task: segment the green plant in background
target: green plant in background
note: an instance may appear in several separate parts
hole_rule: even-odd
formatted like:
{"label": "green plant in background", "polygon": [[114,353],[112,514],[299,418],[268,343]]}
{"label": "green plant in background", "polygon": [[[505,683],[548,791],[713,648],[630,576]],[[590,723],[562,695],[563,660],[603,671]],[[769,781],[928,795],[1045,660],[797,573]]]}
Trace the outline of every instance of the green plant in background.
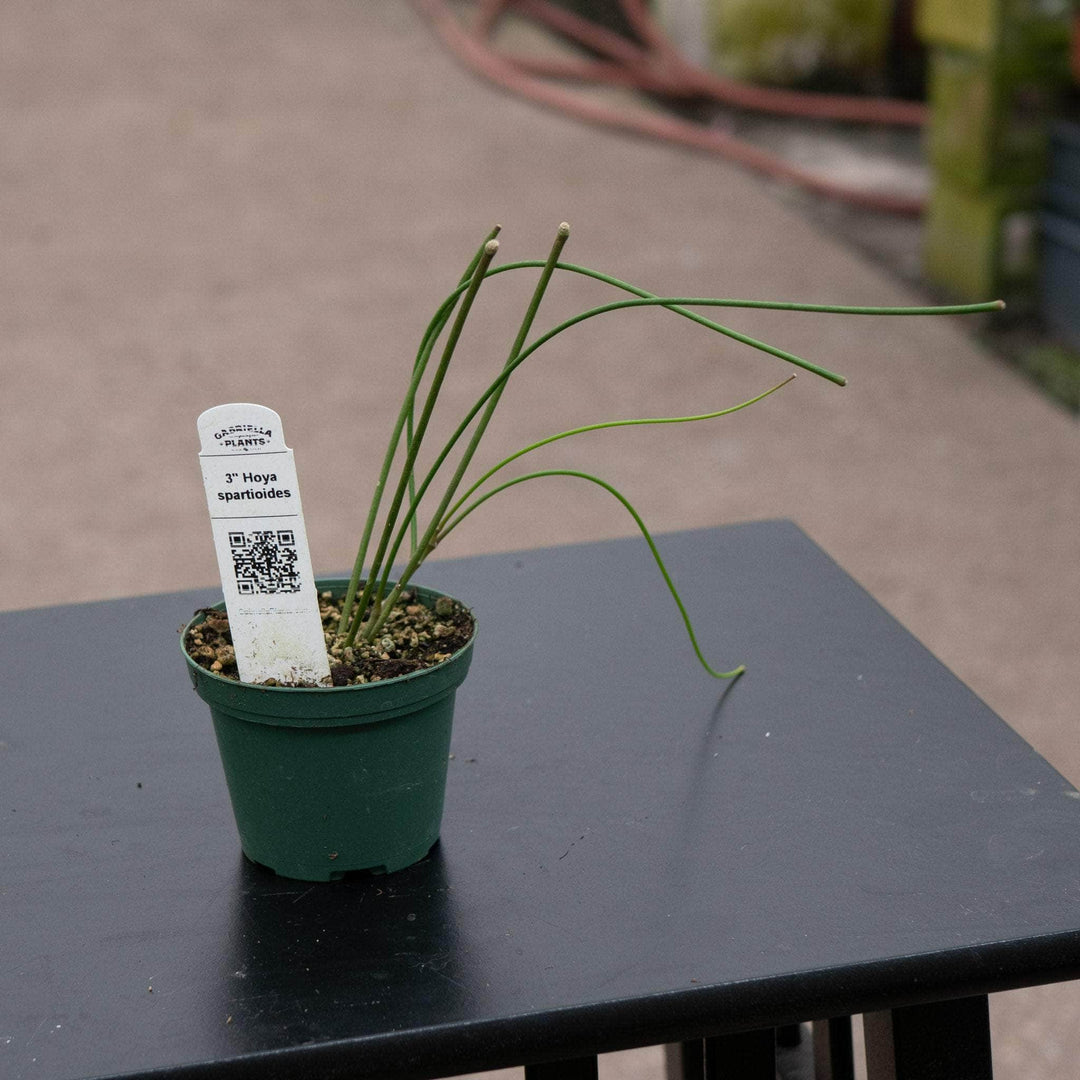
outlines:
{"label": "green plant in background", "polygon": [[[791,381],[795,375],[734,406],[693,416],[630,419],[590,424],[555,434],[524,447],[487,469],[461,495],[457,495],[512,373],[549,340],[583,321],[611,312],[637,307],[660,307],[842,386],[847,380],[800,357],[732,330],[691,309],[705,307],[763,308],[780,310],[865,315],[912,315],[969,313],[1000,309],[1000,302],[940,307],[881,308],[686,297],[661,297],[593,269],[559,261],[570,227],[561,224],[546,261],[518,261],[495,267],[491,265],[499,246],[496,225],[472,259],[458,285],[437,310],[424,333],[375,486],[341,613],[338,635],[347,648],[359,638],[374,642],[401,593],[431,552],[466,517],[497,494],[528,481],[556,475],[584,480],[605,489],[625,507],[642,533],[679,610],[698,660],[714,678],[731,678],[745,670],[716,671],[703,656],[681,598],[642,519],[626,497],[600,477],[575,469],[548,469],[522,474],[481,491],[503,468],[539,447],[582,433],[621,426],[684,423],[726,416],[763,400]],[[539,269],[539,278],[502,369],[463,418],[421,479],[416,472],[418,455],[469,312],[484,281],[500,273]],[[631,295],[585,311],[554,326],[526,345],[547,286],[556,271],[581,275],[604,283]],[[431,490],[450,456],[468,433],[468,439],[449,478],[443,478],[434,510]],[[407,540],[408,554],[403,568],[392,584],[392,571]],[[430,363],[445,332],[445,340],[433,371]]]}
{"label": "green plant in background", "polygon": [[890,28],[891,4],[877,0],[710,0],[706,9],[715,67],[731,77],[777,85],[808,85],[827,78],[870,87],[880,81]]}

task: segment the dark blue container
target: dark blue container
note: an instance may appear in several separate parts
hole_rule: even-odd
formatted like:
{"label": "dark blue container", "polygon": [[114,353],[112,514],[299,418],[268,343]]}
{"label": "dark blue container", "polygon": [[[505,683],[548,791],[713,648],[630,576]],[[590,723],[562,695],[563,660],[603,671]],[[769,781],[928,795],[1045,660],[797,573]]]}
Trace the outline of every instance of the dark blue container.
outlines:
{"label": "dark blue container", "polygon": [[1040,307],[1046,323],[1067,346],[1080,351],[1080,124],[1060,120],[1051,131],[1049,174],[1041,222],[1042,246],[1040,284]]}

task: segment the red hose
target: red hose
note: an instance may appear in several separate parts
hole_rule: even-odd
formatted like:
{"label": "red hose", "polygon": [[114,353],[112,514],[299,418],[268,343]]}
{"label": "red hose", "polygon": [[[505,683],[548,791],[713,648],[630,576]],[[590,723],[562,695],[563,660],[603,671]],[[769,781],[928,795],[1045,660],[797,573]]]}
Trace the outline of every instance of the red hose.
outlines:
{"label": "red hose", "polygon": [[544,22],[554,30],[590,49],[628,66],[645,66],[649,60],[649,50],[630,41],[622,35],[598,25],[546,0],[501,0],[503,9],[511,7],[519,13]]}
{"label": "red hose", "polygon": [[[747,142],[688,121],[642,112],[621,112],[567,92],[536,76],[553,74],[581,80],[614,82],[675,96],[709,96],[745,107],[812,117],[910,124],[922,121],[923,106],[910,103],[797,93],[752,87],[715,77],[687,63],[646,14],[641,0],[620,0],[634,30],[645,43],[645,48],[542,0],[480,0],[472,35],[467,33],[443,0],[413,0],[447,46],[473,71],[513,92],[586,121],[719,154],[775,178],[789,181],[818,194],[875,210],[917,216],[924,209],[921,198],[865,192],[823,179]],[[515,59],[496,52],[486,42],[499,17],[511,5],[608,57],[609,61],[561,62]]]}
{"label": "red hose", "polygon": [[688,62],[664,34],[647,11],[644,0],[620,0],[621,7],[635,33],[677,73],[687,93],[711,97],[728,104],[752,110],[822,120],[835,120],[897,125],[921,126],[927,117],[924,103],[882,98],[867,98],[844,95],[809,93],[761,87],[718,76]]}

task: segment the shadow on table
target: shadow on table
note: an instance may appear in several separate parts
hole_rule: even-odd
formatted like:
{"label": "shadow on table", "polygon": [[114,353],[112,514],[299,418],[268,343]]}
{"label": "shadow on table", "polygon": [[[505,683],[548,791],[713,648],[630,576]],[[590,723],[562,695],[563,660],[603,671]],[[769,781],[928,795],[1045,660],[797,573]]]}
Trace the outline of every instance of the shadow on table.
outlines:
{"label": "shadow on table", "polygon": [[225,1024],[233,1051],[252,1052],[322,1040],[382,1033],[409,1025],[413,1012],[427,1023],[461,1016],[468,993],[462,976],[454,906],[439,845],[419,864],[391,876],[359,875],[334,883],[311,883],[282,878],[242,857],[229,901],[229,915],[219,995],[211,1000],[213,1023]]}

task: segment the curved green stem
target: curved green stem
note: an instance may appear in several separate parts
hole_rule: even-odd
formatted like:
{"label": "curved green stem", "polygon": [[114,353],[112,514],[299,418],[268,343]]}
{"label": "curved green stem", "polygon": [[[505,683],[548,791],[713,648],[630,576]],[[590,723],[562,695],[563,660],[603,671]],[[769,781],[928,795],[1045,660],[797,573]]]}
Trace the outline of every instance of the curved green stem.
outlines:
{"label": "curved green stem", "polygon": [[[505,379],[490,396],[465,449],[421,540],[413,542],[409,565],[406,570],[406,576],[410,575],[424,558],[441,521],[471,462],[506,386]],[[511,369],[524,345],[563,248],[569,236],[569,227],[564,221],[559,227],[547,260],[542,265],[541,272],[503,369]],[[417,517],[417,503],[427,489],[426,484],[421,492],[413,497],[406,519],[395,538],[388,557],[385,561],[379,586],[379,596],[385,591],[391,570],[403,539],[406,524],[415,532]],[[371,630],[367,636],[369,640],[375,631]]]}
{"label": "curved green stem", "polygon": [[[413,439],[413,416],[416,394],[431,354],[461,295],[467,288],[470,280],[484,254],[487,244],[498,235],[501,225],[495,225],[478,249],[461,278],[457,289],[440,306],[428,324],[414,360],[413,373],[394,427],[375,486],[347,590],[342,606],[337,632],[340,636],[346,633],[374,526],[391,467],[400,442],[403,425],[406,431],[406,446],[410,445]],[[410,472],[410,494],[415,494],[415,476]]]}
{"label": "curved green stem", "polygon": [[[424,335],[416,362],[420,362],[420,354],[426,349],[429,356],[448,321],[455,303],[445,302],[437,312]],[[483,256],[487,243],[497,237],[501,230],[501,224],[495,224],[479,247],[459,280],[458,289],[466,288],[478,264]],[[411,406],[406,417],[406,437],[407,445],[412,442],[414,431],[413,407]],[[410,528],[411,552],[415,552],[418,545],[417,518],[413,515]],[[410,472],[408,492],[411,504],[415,502],[416,496],[415,474]]]}
{"label": "curved green stem", "polygon": [[[432,321],[422,341],[415,363],[426,365],[435,346],[452,313],[454,304],[444,304]],[[414,438],[414,422],[415,394],[410,402],[406,418],[406,427],[405,434],[406,446],[410,446]],[[408,493],[411,504],[416,502],[415,469],[408,476]],[[412,550],[417,547],[416,522],[414,517],[411,533]]]}
{"label": "curved green stem", "polygon": [[[590,309],[562,322],[535,340],[508,363],[496,378],[487,388],[459,424],[435,459],[417,490],[416,501],[407,512],[390,549],[389,565],[393,564],[404,540],[409,523],[416,512],[416,504],[423,498],[442,465],[473,420],[491,397],[499,391],[513,372],[538,349],[558,334],[590,318],[626,307],[658,306],[678,312],[678,305],[687,303],[687,299],[646,296],[631,300],[617,301]],[[749,345],[792,362],[817,374],[823,374],[834,382],[841,378],[793,355],[733,331],[709,320],[694,320],[728,334]],[[739,302],[720,299],[695,298],[689,301],[702,306],[729,306]],[[414,554],[413,560],[418,565],[428,553],[422,544]]]}
{"label": "curved green stem", "polygon": [[533,472],[507,481],[478,498],[441,531],[440,539],[446,535],[467,516],[489,499],[500,492],[526,481],[551,476],[566,476],[584,479],[601,487],[615,497],[629,512],[645,539],[664,580],[678,608],[697,658],[708,673],[719,680],[736,677],[745,671],[745,665],[740,665],[730,671],[720,672],[713,668],[705,658],[699,646],[690,618],[653,539],[637,511],[619,491],[605,481],[593,475],[575,470],[556,469]]}
{"label": "curved green stem", "polygon": [[[660,297],[604,273],[574,264],[557,262],[555,268],[592,278],[633,294],[637,299],[612,303],[591,309],[559,324],[517,355],[486,390],[452,435],[429,470],[419,489],[415,488],[412,472],[415,454],[407,467],[410,504],[406,519],[393,543],[387,566],[392,565],[407,527],[413,534],[412,573],[433,544],[416,544],[416,508],[441,466],[461,436],[492,396],[498,395],[512,372],[539,347],[561,332],[582,321],[607,312],[637,306],[661,306],[710,329],[800,367],[840,385],[846,385],[843,377],[799,357],[742,334],[689,309],[689,305],[859,315],[914,315],[963,314],[999,310],[1005,305],[1000,301],[977,304],[930,307],[879,307],[811,304],[733,299]],[[429,327],[421,346],[429,355],[457,300],[472,286],[471,282],[459,286],[440,308]],[[515,270],[546,267],[548,262],[526,260],[481,270],[480,279]],[[376,558],[370,577],[383,565],[381,555]],[[360,624],[354,615],[353,635]],[[409,411],[405,421],[411,424],[411,402]],[[397,508],[389,518],[396,519]]]}
{"label": "curved green stem", "polygon": [[[745,309],[779,310],[798,312],[861,315],[930,316],[935,315],[970,314],[999,311],[1006,307],[1002,300],[956,305],[907,306],[901,307],[811,304],[780,301],[761,301],[730,298],[709,301],[712,305]],[[648,298],[656,295],[605,273],[575,264],[559,262],[557,269],[588,277],[643,298]],[[846,380],[841,376],[787,353],[781,357],[839,385],[846,385]],[[721,333],[726,333],[728,328],[682,306],[672,306],[672,310],[683,317]],[[502,265],[489,272],[495,274],[543,265],[535,260],[523,260]]]}
{"label": "curved green stem", "polygon": [[[724,335],[767,352],[841,386],[846,385],[845,377],[788,352],[765,345],[689,309],[686,305],[779,310],[823,313],[868,315],[897,314],[903,315],[926,314],[955,314],[998,309],[1003,306],[1001,301],[980,305],[964,305],[945,308],[881,308],[802,304],[783,302],[745,300],[732,298],[664,298],[604,273],[574,264],[559,262],[555,268],[592,278],[631,294],[651,304],[659,303],[681,316]],[[541,266],[535,259],[505,264],[488,272],[490,276],[510,271]]]}
{"label": "curved green stem", "polygon": [[414,363],[412,376],[392,432],[376,482],[345,597],[342,603],[337,633],[344,636],[348,628],[368,549],[384,491],[401,438],[403,429],[408,425],[407,446],[412,440],[412,419],[415,397],[435,343],[458,298],[456,293],[452,300],[445,301],[431,321],[423,338]]}
{"label": "curved green stem", "polygon": [[352,618],[345,641],[347,647],[353,644],[373,593],[376,581],[376,569],[381,566],[407,487],[421,443],[462,330],[490,262],[498,250],[498,240],[491,239],[485,244],[483,252],[465,292],[426,397],[425,403],[416,427],[393,499],[387,513],[382,535],[372,563],[372,570]]}
{"label": "curved green stem", "polygon": [[[879,315],[916,316],[959,314],[970,314],[1003,310],[1006,304],[1001,300],[955,305],[906,306],[900,307],[814,304],[780,301],[759,301],[730,298],[717,301],[718,305],[746,309],[781,310],[800,312],[880,316]],[[605,273],[571,263],[559,263],[557,268],[592,278],[642,297],[655,295]],[[538,265],[534,260],[502,264],[493,274],[521,267]],[[681,309],[678,313],[694,321],[701,321],[715,329],[716,325],[691,311]]]}
{"label": "curved green stem", "polygon": [[797,375],[793,374],[786,379],[763,392],[734,406],[704,414],[676,417],[627,419],[595,423],[568,430],[545,438],[522,448],[501,461],[478,478],[447,512],[444,516],[443,521],[451,519],[477,490],[498,471],[524,455],[551,443],[576,435],[594,431],[627,426],[685,423],[717,418],[737,412],[766,398],[795,379]]}

